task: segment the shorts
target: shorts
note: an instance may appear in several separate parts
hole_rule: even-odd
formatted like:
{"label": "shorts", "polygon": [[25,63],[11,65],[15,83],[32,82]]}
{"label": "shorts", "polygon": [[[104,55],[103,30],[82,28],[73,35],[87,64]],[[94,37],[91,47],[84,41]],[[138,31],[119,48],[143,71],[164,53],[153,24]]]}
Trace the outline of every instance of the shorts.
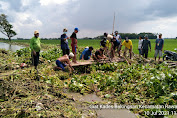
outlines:
{"label": "shorts", "polygon": [[115,51],[117,47],[118,48],[119,47],[115,45],[114,44],[113,48]]}
{"label": "shorts", "polygon": [[65,68],[63,68],[67,65],[65,64],[64,64],[58,60],[56,60],[56,63],[57,67],[61,67],[64,72],[65,70]]}
{"label": "shorts", "polygon": [[76,46],[73,46],[72,44],[72,52],[74,53],[78,52],[76,50]]}
{"label": "shorts", "polygon": [[119,46],[121,45],[117,44],[116,45],[114,44],[113,48],[114,50],[118,49],[119,52]]}
{"label": "shorts", "polygon": [[157,50],[156,48],[154,57],[157,57],[158,53],[160,58],[161,56],[162,58],[162,51],[161,50]]}

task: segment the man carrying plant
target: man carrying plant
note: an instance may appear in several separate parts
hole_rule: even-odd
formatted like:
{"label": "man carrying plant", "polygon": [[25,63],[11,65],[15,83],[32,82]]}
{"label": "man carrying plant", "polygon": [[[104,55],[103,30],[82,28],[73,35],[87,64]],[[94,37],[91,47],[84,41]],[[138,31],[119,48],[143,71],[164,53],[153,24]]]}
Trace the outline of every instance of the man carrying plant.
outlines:
{"label": "man carrying plant", "polygon": [[41,44],[39,36],[39,32],[37,30],[35,31],[34,32],[34,38],[33,36],[30,40],[30,44],[32,59],[32,63],[34,64],[35,68],[37,71],[38,72],[37,68],[39,61],[40,51],[41,49],[40,42]]}
{"label": "man carrying plant", "polygon": [[76,34],[78,33],[79,29],[77,28],[75,28],[74,31],[70,37],[70,38],[72,42],[71,43],[72,51],[74,55],[72,62],[75,63],[77,63],[76,58],[76,53],[77,55],[76,50],[77,47],[78,49],[77,42],[77,38]]}
{"label": "man carrying plant", "polygon": [[61,48],[63,53],[63,57],[65,54],[69,55],[70,51],[68,44],[68,39],[70,38],[66,35],[67,33],[67,29],[65,29],[67,28],[63,29],[63,34],[61,36]]}
{"label": "man carrying plant", "polygon": [[148,39],[148,35],[146,33],[145,38],[145,40],[143,40],[141,48],[142,49],[142,53],[143,57],[145,57],[147,60],[148,54],[149,47],[151,52],[151,43]]}
{"label": "man carrying plant", "polygon": [[69,59],[73,58],[74,56],[73,52],[72,54],[71,52],[68,56],[67,54],[61,57],[56,60],[56,65],[58,66],[54,67],[55,71],[57,69],[65,71],[65,68],[64,68],[66,65],[67,63],[73,72],[74,70],[74,68],[72,67]]}
{"label": "man carrying plant", "polygon": [[131,60],[132,54],[132,50],[133,48],[132,41],[128,39],[128,38],[127,36],[121,45],[120,48],[121,51],[121,47],[124,46],[125,46],[124,53],[124,58],[126,55],[127,50],[129,50],[130,58]]}
{"label": "man carrying plant", "polygon": [[156,58],[159,53],[159,60],[157,61],[160,61],[160,59],[162,56],[162,52],[164,44],[164,39],[162,39],[162,35],[160,32],[159,37],[160,38],[156,39],[156,40],[155,44],[156,42],[155,49],[155,53],[154,58],[155,56],[155,60],[156,62]]}
{"label": "man carrying plant", "polygon": [[91,55],[92,55],[92,53],[93,47],[88,47],[90,48],[86,47],[82,53],[80,57],[81,60],[89,60]]}

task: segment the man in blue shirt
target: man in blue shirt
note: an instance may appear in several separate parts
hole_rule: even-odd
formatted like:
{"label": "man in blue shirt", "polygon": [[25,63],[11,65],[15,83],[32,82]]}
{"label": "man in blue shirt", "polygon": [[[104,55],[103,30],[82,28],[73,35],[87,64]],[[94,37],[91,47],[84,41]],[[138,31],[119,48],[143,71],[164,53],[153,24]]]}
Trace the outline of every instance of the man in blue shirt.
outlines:
{"label": "man in blue shirt", "polygon": [[160,57],[162,57],[162,52],[164,44],[164,40],[162,38],[162,34],[159,34],[159,38],[157,39],[156,39],[155,52],[155,56],[154,54],[155,60],[156,62],[156,58],[159,53],[159,60],[157,61],[160,61]]}
{"label": "man in blue shirt", "polygon": [[70,52],[70,50],[68,44],[68,39],[70,38],[66,35],[67,33],[67,29],[65,29],[67,28],[63,29],[63,34],[61,36],[61,47],[63,54],[63,56],[67,54],[68,56]]}
{"label": "man in blue shirt", "polygon": [[81,60],[89,60],[91,55],[92,55],[92,53],[93,47],[88,47],[90,48],[85,48],[80,57]]}

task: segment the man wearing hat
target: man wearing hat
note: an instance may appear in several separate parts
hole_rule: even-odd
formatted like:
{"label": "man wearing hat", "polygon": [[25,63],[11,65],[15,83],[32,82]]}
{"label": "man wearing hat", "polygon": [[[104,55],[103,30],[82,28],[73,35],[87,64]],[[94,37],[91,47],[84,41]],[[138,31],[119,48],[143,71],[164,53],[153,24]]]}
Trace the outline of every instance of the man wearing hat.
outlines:
{"label": "man wearing hat", "polygon": [[58,66],[54,67],[54,70],[58,69],[61,70],[65,71],[65,68],[63,67],[68,66],[65,64],[69,64],[67,65],[72,69],[70,70],[74,71],[74,69],[71,64],[69,59],[73,58],[74,56],[75,55],[71,52],[69,55],[65,55],[61,57],[59,57],[56,61],[56,65]]}
{"label": "man wearing hat", "polygon": [[40,51],[41,49],[40,42],[41,44],[39,36],[39,32],[37,30],[35,31],[34,32],[34,37],[30,39],[30,47],[32,56],[32,60],[36,70],[37,70],[37,66],[39,62]]}
{"label": "man wearing hat", "polygon": [[151,43],[148,39],[148,35],[147,34],[143,37],[145,37],[145,40],[143,40],[141,48],[142,50],[142,52],[143,58],[144,56],[147,60],[148,54],[149,47],[151,52]]}
{"label": "man wearing hat", "polygon": [[121,51],[121,47],[124,46],[125,46],[124,52],[124,56],[126,56],[127,49],[128,51],[129,49],[130,56],[130,60],[132,56],[132,50],[133,48],[132,41],[128,39],[128,38],[127,36],[121,45],[120,48]]}
{"label": "man wearing hat", "polygon": [[121,37],[118,32],[119,31],[115,31],[115,35],[114,35],[116,39],[118,39],[121,44]]}
{"label": "man wearing hat", "polygon": [[77,28],[75,28],[74,31],[70,37],[70,38],[72,42],[71,43],[72,51],[74,55],[72,62],[74,63],[78,63],[76,61],[76,48],[78,48],[77,45],[77,35],[76,34],[78,33],[79,29]]}
{"label": "man wearing hat", "polygon": [[159,60],[157,61],[160,61],[160,59],[162,56],[162,52],[164,44],[164,40],[162,38],[162,34],[160,32],[159,37],[160,38],[156,39],[156,40],[155,44],[156,42],[155,49],[155,53],[154,58],[155,56],[155,60],[156,62],[156,58],[159,53]]}
{"label": "man wearing hat", "polygon": [[64,56],[65,54],[69,55],[70,51],[68,44],[68,41],[69,37],[67,35],[67,29],[65,29],[67,28],[63,29],[63,34],[61,36],[61,48]]}

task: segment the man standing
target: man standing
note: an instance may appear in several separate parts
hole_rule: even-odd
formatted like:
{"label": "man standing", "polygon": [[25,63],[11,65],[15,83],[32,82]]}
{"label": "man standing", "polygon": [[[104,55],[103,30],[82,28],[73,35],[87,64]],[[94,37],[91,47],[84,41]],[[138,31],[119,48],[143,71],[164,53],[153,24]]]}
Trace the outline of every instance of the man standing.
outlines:
{"label": "man standing", "polygon": [[91,55],[92,55],[92,53],[93,47],[88,47],[90,48],[85,48],[80,57],[81,60],[89,60]]}
{"label": "man standing", "polygon": [[143,55],[142,54],[142,49],[143,37],[139,36],[139,42],[138,44],[139,56]]}
{"label": "man standing", "polygon": [[37,70],[37,66],[39,62],[40,48],[41,50],[40,42],[41,44],[39,36],[39,32],[37,30],[35,31],[34,32],[34,37],[30,39],[30,45],[32,57],[33,63],[35,67],[36,71]]}
{"label": "man standing", "polygon": [[149,47],[151,52],[151,43],[148,39],[148,35],[145,35],[145,41],[144,39],[141,47],[142,51],[143,58],[144,56],[147,60],[148,54]]}
{"label": "man standing", "polygon": [[130,56],[130,60],[132,56],[132,50],[133,48],[132,41],[127,38],[129,37],[126,37],[122,44],[121,43],[120,50],[122,46],[125,46],[124,55],[125,57],[126,55],[127,50],[129,50]]}
{"label": "man standing", "polygon": [[114,35],[116,39],[118,39],[121,44],[121,37],[118,33],[118,31],[115,31],[115,35]]}
{"label": "man standing", "polygon": [[70,51],[68,44],[68,39],[70,38],[66,35],[67,33],[67,29],[65,29],[67,28],[63,29],[63,34],[61,36],[61,48],[63,53],[63,57],[65,54],[69,55]]}
{"label": "man standing", "polygon": [[160,57],[162,57],[162,52],[164,44],[164,40],[162,38],[162,34],[160,32],[159,37],[160,38],[156,39],[156,40],[155,44],[156,42],[155,49],[155,53],[154,58],[155,56],[155,60],[156,62],[156,58],[159,53],[159,60],[157,61],[160,61]]}
{"label": "man standing", "polygon": [[78,63],[76,61],[76,48],[78,48],[77,45],[77,38],[76,33],[78,33],[79,29],[77,28],[75,28],[74,31],[70,37],[70,38],[72,42],[71,43],[72,51],[74,55],[72,62],[74,63]]}
{"label": "man standing", "polygon": [[120,43],[118,47],[117,46],[117,51],[120,57],[120,47],[122,42],[121,41],[122,39],[118,32],[119,31],[115,31],[115,35],[114,36],[116,39],[117,40],[119,41],[116,41]]}

